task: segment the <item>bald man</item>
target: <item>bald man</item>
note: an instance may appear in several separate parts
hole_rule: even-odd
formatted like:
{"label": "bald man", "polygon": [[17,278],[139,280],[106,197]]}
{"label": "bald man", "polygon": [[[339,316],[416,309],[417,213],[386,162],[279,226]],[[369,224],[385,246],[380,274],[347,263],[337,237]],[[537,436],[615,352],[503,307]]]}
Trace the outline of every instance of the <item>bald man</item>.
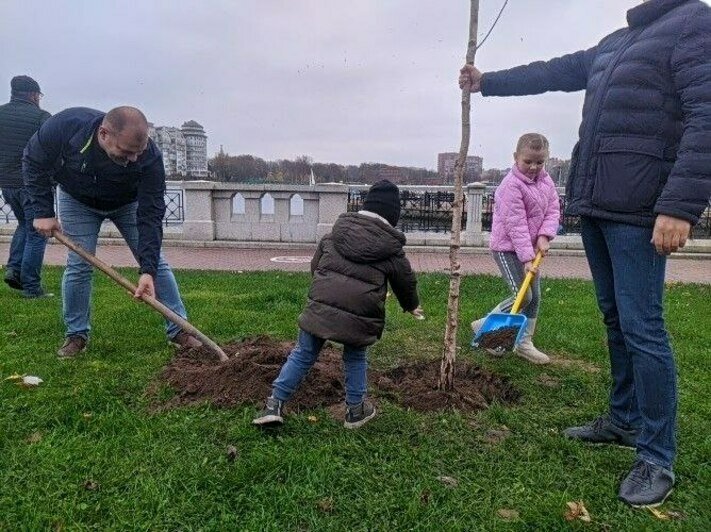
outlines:
{"label": "bald man", "polygon": [[[165,182],[162,154],[148,135],[148,122],[141,111],[132,107],[118,107],[106,113],[87,108],[69,108],[48,119],[28,143],[23,156],[23,178],[35,215],[34,226],[39,233],[49,237],[55,231],[61,231],[91,253],[95,253],[101,224],[105,220],[111,220],[123,236],[140,266],[140,276],[135,296],[154,295],[163,303],[182,317],[187,317],[173,273],[161,253]],[[66,327],[65,341],[56,354],[61,358],[73,358],[85,350],[89,338],[92,267],[70,251],[62,283],[63,315]],[[166,330],[170,343],[179,347],[199,347],[201,343],[174,324],[166,322]],[[57,193],[59,221],[54,209],[52,180],[59,184]]]}

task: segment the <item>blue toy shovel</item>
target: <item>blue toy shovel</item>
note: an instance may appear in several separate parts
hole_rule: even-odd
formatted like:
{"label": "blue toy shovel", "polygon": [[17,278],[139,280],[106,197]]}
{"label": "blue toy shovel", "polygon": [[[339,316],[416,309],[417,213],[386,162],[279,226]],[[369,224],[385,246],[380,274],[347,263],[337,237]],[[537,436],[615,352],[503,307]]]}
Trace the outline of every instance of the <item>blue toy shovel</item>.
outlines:
{"label": "blue toy shovel", "polygon": [[[510,313],[490,313],[486,318],[482,326],[472,339],[471,347],[479,347],[485,335],[488,336],[502,329],[518,329],[513,343],[505,342],[509,345],[500,345],[496,346],[488,345],[482,347],[503,351],[507,349],[512,348],[519,344],[522,339],[526,329],[527,321],[527,317],[522,314],[517,314],[520,308],[534,276],[534,272],[530,271],[526,275],[524,280],[518,292]],[[542,253],[538,252],[533,262],[533,270],[537,271],[539,265],[543,257]]]}

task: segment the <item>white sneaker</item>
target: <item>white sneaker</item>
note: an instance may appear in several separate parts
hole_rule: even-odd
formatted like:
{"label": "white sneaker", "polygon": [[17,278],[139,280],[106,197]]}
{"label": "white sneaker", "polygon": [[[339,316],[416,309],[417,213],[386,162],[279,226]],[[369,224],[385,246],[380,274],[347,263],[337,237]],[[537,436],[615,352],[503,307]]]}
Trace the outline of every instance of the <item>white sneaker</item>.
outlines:
{"label": "white sneaker", "polygon": [[534,364],[541,365],[550,363],[550,357],[536,348],[532,342],[532,338],[535,331],[536,323],[536,318],[526,320],[527,324],[526,331],[522,340],[518,346],[513,351],[520,357]]}

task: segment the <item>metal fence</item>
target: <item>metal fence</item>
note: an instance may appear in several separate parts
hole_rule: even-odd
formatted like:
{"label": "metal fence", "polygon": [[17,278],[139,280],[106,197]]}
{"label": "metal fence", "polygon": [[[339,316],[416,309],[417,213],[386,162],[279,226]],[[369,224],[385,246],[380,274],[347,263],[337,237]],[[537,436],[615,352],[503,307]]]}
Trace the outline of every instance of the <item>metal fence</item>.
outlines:
{"label": "metal fence", "polygon": [[710,200],[709,205],[705,211],[702,215],[698,223],[693,227],[692,234],[693,238],[698,238],[702,239],[711,238],[711,202]]}
{"label": "metal fence", "polygon": [[165,226],[182,224],[185,218],[184,201],[184,196],[183,191],[180,187],[176,189],[166,189],[164,197],[166,208],[165,214],[163,219]]}
{"label": "metal fence", "polygon": [[[454,201],[454,193],[443,191],[415,191],[402,188],[400,193],[401,209],[401,215],[397,227],[404,232],[451,232],[452,218],[452,205]],[[362,209],[363,202],[367,193],[367,189],[350,189],[348,195],[348,212],[356,212]],[[462,220],[462,229],[466,228],[466,195],[464,199],[465,205]]]}
{"label": "metal fence", "polygon": [[[184,194],[181,188],[166,189],[164,197],[166,206],[166,210],[163,221],[166,226],[181,224],[184,220],[185,216],[184,203]],[[14,223],[16,219],[9,204],[5,200],[0,191],[0,224],[5,224]],[[55,197],[55,212],[57,211],[56,196]]]}

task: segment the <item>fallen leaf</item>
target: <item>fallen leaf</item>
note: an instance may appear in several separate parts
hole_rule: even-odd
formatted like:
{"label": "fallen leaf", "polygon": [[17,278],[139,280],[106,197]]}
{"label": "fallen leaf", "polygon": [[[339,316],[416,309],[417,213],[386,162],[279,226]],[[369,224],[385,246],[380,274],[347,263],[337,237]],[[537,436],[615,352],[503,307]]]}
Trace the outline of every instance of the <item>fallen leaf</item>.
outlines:
{"label": "fallen leaf", "polygon": [[458,485],[458,480],[452,477],[448,476],[440,476],[436,478],[438,480],[444,484],[451,487],[457,487]]}
{"label": "fallen leaf", "polygon": [[43,436],[41,432],[37,431],[35,431],[27,437],[25,441],[29,444],[33,444],[38,443],[42,440]]}
{"label": "fallen leaf", "polygon": [[565,519],[568,521],[572,521],[577,519],[586,522],[591,522],[591,518],[589,513],[581,500],[576,502],[566,502],[568,509],[565,514]]}
{"label": "fallen leaf", "polygon": [[334,503],[333,498],[329,497],[321,499],[317,502],[317,507],[322,511],[328,513],[332,512],[334,509]]}
{"label": "fallen leaf", "polygon": [[236,459],[238,455],[238,451],[236,447],[230,444],[227,448],[226,452],[228,461],[232,462]]}
{"label": "fallen leaf", "polygon": [[22,380],[20,384],[26,387],[35,387],[39,385],[45,381],[39,377],[30,375],[22,376]]}
{"label": "fallen leaf", "polygon": [[657,519],[664,520],[669,520],[669,516],[664,513],[656,508],[647,507],[649,508],[647,508]]}
{"label": "fallen leaf", "polygon": [[89,419],[94,416],[93,415],[91,412],[86,412],[82,414],[82,417],[86,418],[84,419]]}
{"label": "fallen leaf", "polygon": [[316,423],[318,420],[319,419],[315,416],[311,415],[312,416],[308,416],[307,420],[312,423]]}
{"label": "fallen leaf", "polygon": [[94,491],[98,490],[100,486],[99,485],[98,483],[90,479],[87,479],[84,483],[83,485],[84,489],[88,490],[89,491]]}
{"label": "fallen leaf", "polygon": [[503,519],[509,521],[517,520],[519,517],[519,511],[512,509],[508,509],[502,508],[497,511],[497,514]]}
{"label": "fallen leaf", "polygon": [[668,511],[664,511],[657,508],[647,508],[653,516],[660,520],[679,520],[684,518],[686,516],[682,513],[677,511],[670,510]]}
{"label": "fallen leaf", "polygon": [[6,335],[10,337],[16,337],[19,335],[14,331],[11,331],[6,333]]}
{"label": "fallen leaf", "polygon": [[9,381],[11,380],[15,381],[19,380],[23,378],[23,375],[18,374],[14,374],[9,376],[4,379],[5,381]]}

